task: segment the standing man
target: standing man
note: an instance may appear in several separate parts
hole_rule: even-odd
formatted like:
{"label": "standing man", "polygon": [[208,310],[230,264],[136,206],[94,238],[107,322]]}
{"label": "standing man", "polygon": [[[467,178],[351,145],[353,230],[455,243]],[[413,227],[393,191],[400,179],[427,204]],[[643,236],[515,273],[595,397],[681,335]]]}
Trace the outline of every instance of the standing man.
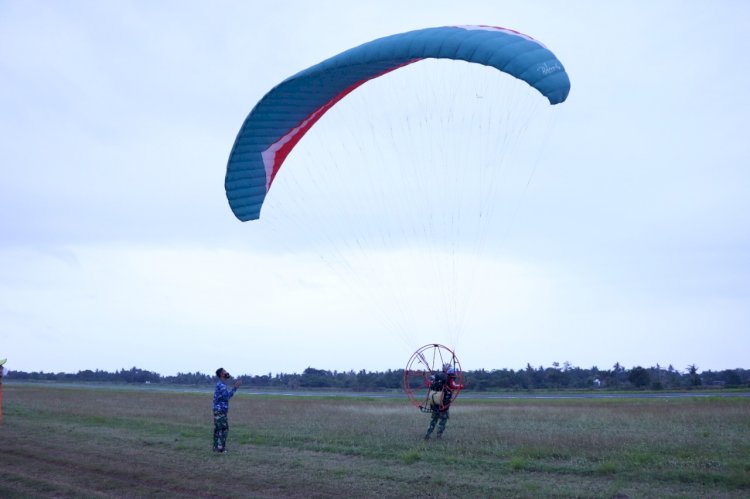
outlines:
{"label": "standing man", "polygon": [[458,384],[456,370],[449,364],[444,364],[443,370],[432,375],[429,396],[429,407],[431,414],[431,421],[424,437],[425,441],[429,439],[437,424],[437,439],[441,438],[449,418],[449,410],[453,397],[453,390],[461,390],[465,386]]}
{"label": "standing man", "polygon": [[232,390],[228,389],[225,383],[231,379],[231,375],[222,368],[218,368],[215,375],[220,379],[216,386],[213,401],[214,427],[213,450],[216,452],[222,453],[226,452],[226,441],[229,429],[228,419],[229,401],[241,384],[240,380],[235,381]]}

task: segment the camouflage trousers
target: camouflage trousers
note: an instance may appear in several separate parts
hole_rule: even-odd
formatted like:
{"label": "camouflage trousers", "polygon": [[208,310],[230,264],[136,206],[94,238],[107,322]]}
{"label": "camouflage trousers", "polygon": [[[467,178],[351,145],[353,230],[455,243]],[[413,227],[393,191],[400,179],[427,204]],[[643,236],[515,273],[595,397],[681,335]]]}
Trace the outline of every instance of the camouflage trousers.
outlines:
{"label": "camouflage trousers", "polygon": [[447,409],[442,411],[436,407],[431,407],[431,420],[427,431],[425,437],[430,437],[437,424],[437,435],[441,436],[445,429],[447,422],[449,418],[449,412]]}
{"label": "camouflage trousers", "polygon": [[214,451],[224,451],[229,430],[228,417],[227,413],[214,412],[214,425],[213,448]]}

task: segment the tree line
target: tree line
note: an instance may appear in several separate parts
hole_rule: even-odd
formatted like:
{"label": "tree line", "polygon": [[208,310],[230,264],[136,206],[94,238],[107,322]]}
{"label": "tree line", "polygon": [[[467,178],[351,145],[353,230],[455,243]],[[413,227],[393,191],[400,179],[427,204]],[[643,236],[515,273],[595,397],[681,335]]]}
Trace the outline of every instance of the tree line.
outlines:
{"label": "tree line", "polygon": [[[623,390],[675,390],[705,388],[735,388],[750,387],[750,370],[740,368],[717,371],[699,371],[697,366],[691,365],[682,370],[658,365],[646,368],[638,366],[628,369],[617,363],[611,369],[583,368],[573,366],[566,362],[561,365],[556,362],[550,367],[534,367],[529,364],[523,369],[501,369],[464,371],[463,376],[467,390],[480,391],[596,389]],[[375,372],[362,370],[358,371],[332,371],[309,367],[301,373],[286,373],[239,376],[245,387],[264,389],[332,389],[358,391],[396,390],[402,387],[404,369]],[[210,385],[215,382],[214,374],[194,373],[179,373],[173,376],[163,376],[158,373],[133,367],[112,372],[100,370],[85,370],[74,373],[57,373],[9,371],[5,379],[81,382],[94,382],[189,385]]]}

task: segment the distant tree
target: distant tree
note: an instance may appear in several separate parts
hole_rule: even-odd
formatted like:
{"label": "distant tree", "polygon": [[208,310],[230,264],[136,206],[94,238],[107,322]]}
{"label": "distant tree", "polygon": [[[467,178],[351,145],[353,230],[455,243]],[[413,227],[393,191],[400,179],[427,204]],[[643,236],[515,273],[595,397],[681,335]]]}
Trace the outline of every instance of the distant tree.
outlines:
{"label": "distant tree", "polygon": [[658,390],[662,390],[664,387],[663,383],[664,375],[664,370],[658,362],[656,366],[649,369],[651,378],[651,389]]}
{"label": "distant tree", "polygon": [[534,378],[534,368],[528,362],[521,379],[521,387],[525,389],[530,389],[535,387]]}
{"label": "distant tree", "polygon": [[723,370],[721,374],[722,375],[725,386],[730,387],[738,387],[742,385],[742,379],[739,373],[738,374],[739,369],[731,370]]}
{"label": "distant tree", "polygon": [[354,385],[354,389],[358,391],[365,391],[370,390],[375,388],[376,384],[377,373],[367,371],[363,369],[357,373],[356,377],[356,381]]}
{"label": "distant tree", "polygon": [[303,371],[300,381],[301,387],[316,388],[331,387],[333,383],[333,374],[329,371],[322,370],[309,367]]}
{"label": "distant tree", "polygon": [[473,371],[470,373],[466,373],[465,382],[468,382],[469,378],[475,390],[480,391],[486,391],[490,386],[490,373],[483,369],[479,369],[481,370]]}
{"label": "distant tree", "polygon": [[565,375],[559,368],[559,363],[555,362],[551,368],[544,369],[544,375],[542,379],[542,383],[545,388],[559,388],[565,385]]}
{"label": "distant tree", "polygon": [[688,373],[689,377],[689,383],[691,387],[700,386],[702,383],[701,379],[698,373],[698,367],[694,364],[690,364],[686,369]]}
{"label": "distant tree", "polygon": [[632,368],[628,374],[628,381],[633,384],[636,388],[644,388],[649,384],[650,380],[650,376],[648,370],[640,366],[635,366],[637,367]]}
{"label": "distant tree", "polygon": [[616,388],[620,386],[625,379],[625,368],[617,361],[613,366],[611,371],[608,372],[606,378],[606,383],[608,386]]}

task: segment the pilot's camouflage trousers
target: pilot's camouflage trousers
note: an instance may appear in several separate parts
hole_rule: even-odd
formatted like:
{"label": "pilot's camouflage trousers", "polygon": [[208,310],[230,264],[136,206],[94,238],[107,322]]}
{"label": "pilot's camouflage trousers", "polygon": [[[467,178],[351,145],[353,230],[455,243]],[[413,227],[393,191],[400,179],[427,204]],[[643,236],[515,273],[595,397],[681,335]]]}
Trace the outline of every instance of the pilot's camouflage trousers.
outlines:
{"label": "pilot's camouflage trousers", "polygon": [[441,411],[438,407],[433,406],[431,412],[431,420],[427,431],[425,437],[430,437],[437,424],[437,435],[441,436],[445,429],[447,422],[449,418],[449,411],[445,410]]}
{"label": "pilot's camouflage trousers", "polygon": [[227,413],[218,412],[214,412],[214,424],[213,451],[222,452],[225,450],[226,442],[229,430],[228,417]]}

